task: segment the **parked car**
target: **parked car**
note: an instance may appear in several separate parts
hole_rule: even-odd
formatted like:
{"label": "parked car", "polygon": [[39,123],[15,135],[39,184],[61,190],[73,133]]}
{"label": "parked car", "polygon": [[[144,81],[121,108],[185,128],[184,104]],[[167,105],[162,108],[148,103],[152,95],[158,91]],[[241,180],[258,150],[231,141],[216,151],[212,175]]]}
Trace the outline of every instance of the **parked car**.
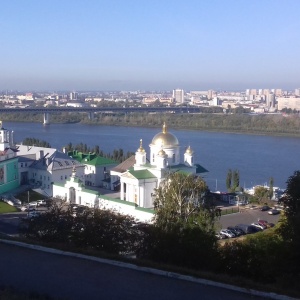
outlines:
{"label": "parked car", "polygon": [[258,223],[260,224],[264,224],[263,225],[267,226],[268,222],[268,221],[260,219],[258,219]]}
{"label": "parked car", "polygon": [[236,227],[243,231],[244,231],[245,234],[249,234],[256,233],[258,231],[256,227],[252,225],[243,224],[239,224],[234,227]]}
{"label": "parked car", "polygon": [[227,239],[227,236],[223,234],[219,233],[216,234],[217,239],[222,240],[223,239]]}
{"label": "parked car", "polygon": [[268,227],[265,225],[257,222],[253,222],[255,223],[250,224],[262,230],[266,229]]}
{"label": "parked car", "polygon": [[262,231],[262,230],[264,230],[259,227],[251,224],[249,227],[249,233],[254,233]]}
{"label": "parked car", "polygon": [[37,200],[37,205],[40,206],[46,205],[46,201],[44,200]]}
{"label": "parked car", "polygon": [[226,235],[228,238],[234,238],[236,235],[231,231],[227,229],[221,229],[220,234]]}
{"label": "parked car", "polygon": [[236,237],[243,235],[244,233],[243,231],[237,228],[230,226],[228,227],[227,228],[227,229],[234,233]]}
{"label": "parked car", "polygon": [[20,209],[22,211],[27,211],[28,207],[27,209],[27,206],[21,206]]}
{"label": "parked car", "polygon": [[268,211],[268,214],[273,215],[281,214],[280,213],[280,211],[276,209],[270,209],[272,210]]}
{"label": "parked car", "polygon": [[271,209],[268,205],[263,205],[265,206],[262,206],[260,210],[263,211],[267,211]]}
{"label": "parked car", "polygon": [[33,202],[29,202],[29,206],[38,206],[38,203],[35,201],[31,201]]}

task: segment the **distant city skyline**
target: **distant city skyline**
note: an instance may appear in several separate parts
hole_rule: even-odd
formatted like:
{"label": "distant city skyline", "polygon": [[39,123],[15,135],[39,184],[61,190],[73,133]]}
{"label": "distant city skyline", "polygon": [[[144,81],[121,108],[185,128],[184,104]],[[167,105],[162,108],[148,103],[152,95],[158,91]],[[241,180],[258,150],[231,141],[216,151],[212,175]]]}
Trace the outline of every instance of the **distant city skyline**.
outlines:
{"label": "distant city skyline", "polygon": [[49,91],[49,90],[90,91],[136,90],[171,91],[175,89],[192,90],[245,90],[251,88],[280,88],[284,90],[293,90],[300,87],[300,41],[298,37],[300,26],[300,0],[255,0],[249,1],[225,0],[164,0],[140,1],[132,0],[46,1],[32,0],[28,1],[16,0],[2,2],[0,25],[1,48],[0,90]]}

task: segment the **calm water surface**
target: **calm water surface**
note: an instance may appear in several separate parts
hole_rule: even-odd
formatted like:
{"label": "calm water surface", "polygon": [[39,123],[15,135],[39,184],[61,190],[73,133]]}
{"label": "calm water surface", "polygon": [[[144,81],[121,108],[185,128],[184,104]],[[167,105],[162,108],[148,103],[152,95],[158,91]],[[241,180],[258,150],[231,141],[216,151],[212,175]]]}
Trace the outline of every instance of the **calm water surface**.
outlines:
{"label": "calm water surface", "polygon": [[[199,163],[210,171],[204,177],[212,190],[226,190],[226,176],[229,169],[237,169],[240,173],[240,186],[249,187],[254,185],[267,183],[270,177],[274,177],[274,185],[285,189],[288,177],[292,175],[295,170],[300,170],[300,162],[299,158],[300,148],[300,139],[298,138],[251,135],[197,131],[177,130],[169,129],[180,141],[182,157],[185,149],[189,144],[195,152],[195,162]],[[152,139],[162,129],[156,128],[121,127],[109,126],[98,126],[78,124],[52,124],[47,126],[37,123],[4,122],[4,127],[14,131],[14,139],[17,144],[27,137],[32,137],[47,141],[55,148],[60,149],[70,142],[74,145],[81,143],[87,144],[88,148],[98,145],[106,153],[111,152],[115,149],[122,148],[125,152],[130,151],[135,152],[139,146],[139,140],[143,138],[143,145],[149,156],[149,145]]]}

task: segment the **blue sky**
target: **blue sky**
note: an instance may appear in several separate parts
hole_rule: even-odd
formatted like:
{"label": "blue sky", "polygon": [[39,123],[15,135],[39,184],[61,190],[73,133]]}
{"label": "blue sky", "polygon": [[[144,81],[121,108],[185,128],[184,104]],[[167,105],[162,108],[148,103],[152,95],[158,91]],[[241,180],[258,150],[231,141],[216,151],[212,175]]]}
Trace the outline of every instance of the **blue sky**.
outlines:
{"label": "blue sky", "polygon": [[300,0],[294,0],[126,0],[3,0],[1,4],[0,33],[1,42],[0,51],[0,90],[12,89],[29,90],[169,90],[180,88],[187,90],[203,90],[210,89],[237,90],[249,88],[275,88],[292,89],[300,87]]}

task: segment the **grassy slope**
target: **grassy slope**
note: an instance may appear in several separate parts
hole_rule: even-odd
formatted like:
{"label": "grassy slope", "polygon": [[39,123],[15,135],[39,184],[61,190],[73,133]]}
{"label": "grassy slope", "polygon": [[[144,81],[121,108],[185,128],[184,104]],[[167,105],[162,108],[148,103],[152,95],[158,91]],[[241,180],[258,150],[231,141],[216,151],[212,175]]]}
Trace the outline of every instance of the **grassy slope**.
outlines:
{"label": "grassy slope", "polygon": [[3,213],[7,213],[14,212],[18,211],[17,208],[14,207],[4,202],[0,201],[0,214]]}

